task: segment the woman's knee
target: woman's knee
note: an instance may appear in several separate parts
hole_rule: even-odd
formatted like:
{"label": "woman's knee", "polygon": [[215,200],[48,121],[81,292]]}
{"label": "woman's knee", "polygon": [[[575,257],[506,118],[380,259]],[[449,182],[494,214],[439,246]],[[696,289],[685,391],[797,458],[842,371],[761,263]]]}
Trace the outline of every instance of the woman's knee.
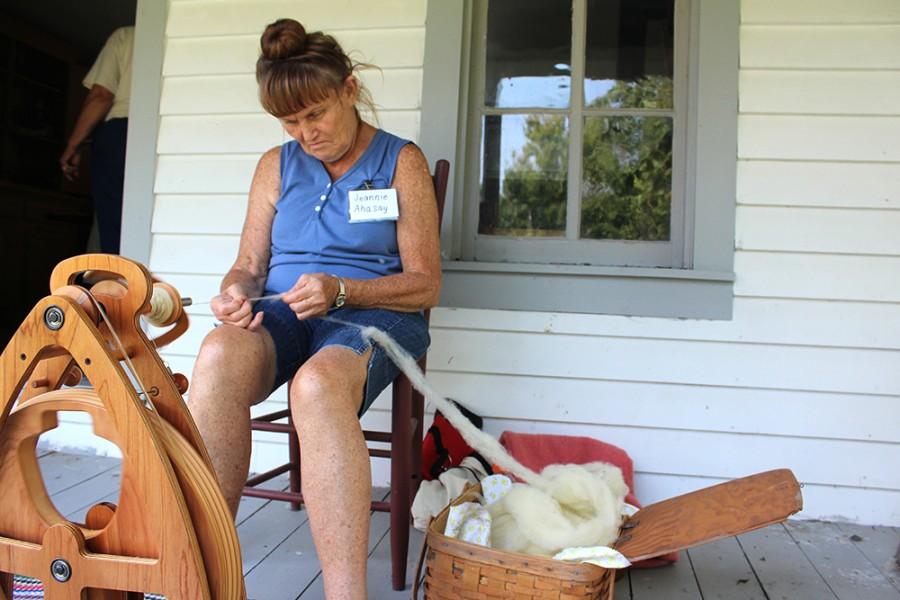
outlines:
{"label": "woman's knee", "polygon": [[265,347],[260,333],[250,331],[229,325],[220,325],[209,332],[202,342],[196,362],[214,366],[226,366],[241,362],[262,363],[265,359]]}
{"label": "woman's knee", "polygon": [[291,382],[291,407],[295,414],[301,415],[313,413],[318,410],[336,411],[343,410],[357,414],[365,387],[366,373],[366,357],[360,357],[350,350],[341,348],[336,352],[329,347],[307,361],[299,370]]}
{"label": "woman's knee", "polygon": [[258,387],[260,393],[265,393],[271,386],[271,382],[274,378],[274,350],[270,341],[267,344],[267,333],[260,331],[253,332],[229,325],[220,325],[207,334],[201,345],[194,367],[194,380],[212,378],[221,380],[238,379],[247,387]]}

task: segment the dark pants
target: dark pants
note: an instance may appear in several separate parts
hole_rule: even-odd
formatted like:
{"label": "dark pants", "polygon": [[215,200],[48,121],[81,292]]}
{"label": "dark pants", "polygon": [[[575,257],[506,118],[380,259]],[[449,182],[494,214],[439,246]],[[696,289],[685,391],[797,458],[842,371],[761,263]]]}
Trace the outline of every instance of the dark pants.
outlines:
{"label": "dark pants", "polygon": [[104,122],[97,126],[93,135],[91,172],[92,180],[91,184],[95,213],[98,225],[101,253],[119,254],[126,145],[128,118],[119,118]]}

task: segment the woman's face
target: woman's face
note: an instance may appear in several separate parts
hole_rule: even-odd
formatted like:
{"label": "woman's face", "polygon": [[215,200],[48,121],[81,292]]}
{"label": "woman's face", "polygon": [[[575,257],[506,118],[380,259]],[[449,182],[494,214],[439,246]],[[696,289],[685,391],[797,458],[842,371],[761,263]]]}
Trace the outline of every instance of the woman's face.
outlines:
{"label": "woman's face", "polygon": [[355,107],[358,89],[355,78],[348,77],[342,90],[332,93],[324,100],[309,106],[296,113],[279,119],[287,133],[298,142],[306,153],[326,163],[333,163],[342,158],[351,149],[358,125]]}

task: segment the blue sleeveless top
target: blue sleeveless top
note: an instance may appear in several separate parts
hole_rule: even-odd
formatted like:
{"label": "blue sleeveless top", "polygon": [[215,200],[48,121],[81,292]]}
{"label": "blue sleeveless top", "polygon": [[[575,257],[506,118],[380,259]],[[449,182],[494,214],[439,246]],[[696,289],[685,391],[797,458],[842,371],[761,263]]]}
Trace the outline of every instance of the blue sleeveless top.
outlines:
{"label": "blue sleeveless top", "polygon": [[265,290],[266,294],[281,293],[291,288],[302,274],[321,272],[349,278],[368,279],[400,273],[402,269],[396,235],[396,220],[349,223],[349,194],[350,190],[390,188],[397,160],[401,148],[410,142],[378,129],[368,146],[354,165],[342,176],[333,182],[323,164],[317,159],[307,155],[296,141],[285,143],[281,150],[281,194],[276,204],[271,236],[271,255]]}

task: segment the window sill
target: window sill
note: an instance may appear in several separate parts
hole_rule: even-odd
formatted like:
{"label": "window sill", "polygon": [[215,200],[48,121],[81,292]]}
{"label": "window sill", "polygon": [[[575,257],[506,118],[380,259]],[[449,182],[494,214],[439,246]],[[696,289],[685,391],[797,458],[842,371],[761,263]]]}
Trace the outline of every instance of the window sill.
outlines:
{"label": "window sill", "polygon": [[732,316],[734,273],[721,272],[681,269],[528,264],[518,263],[491,263],[468,261],[444,261],[441,307],[475,308],[681,318],[729,320]]}

